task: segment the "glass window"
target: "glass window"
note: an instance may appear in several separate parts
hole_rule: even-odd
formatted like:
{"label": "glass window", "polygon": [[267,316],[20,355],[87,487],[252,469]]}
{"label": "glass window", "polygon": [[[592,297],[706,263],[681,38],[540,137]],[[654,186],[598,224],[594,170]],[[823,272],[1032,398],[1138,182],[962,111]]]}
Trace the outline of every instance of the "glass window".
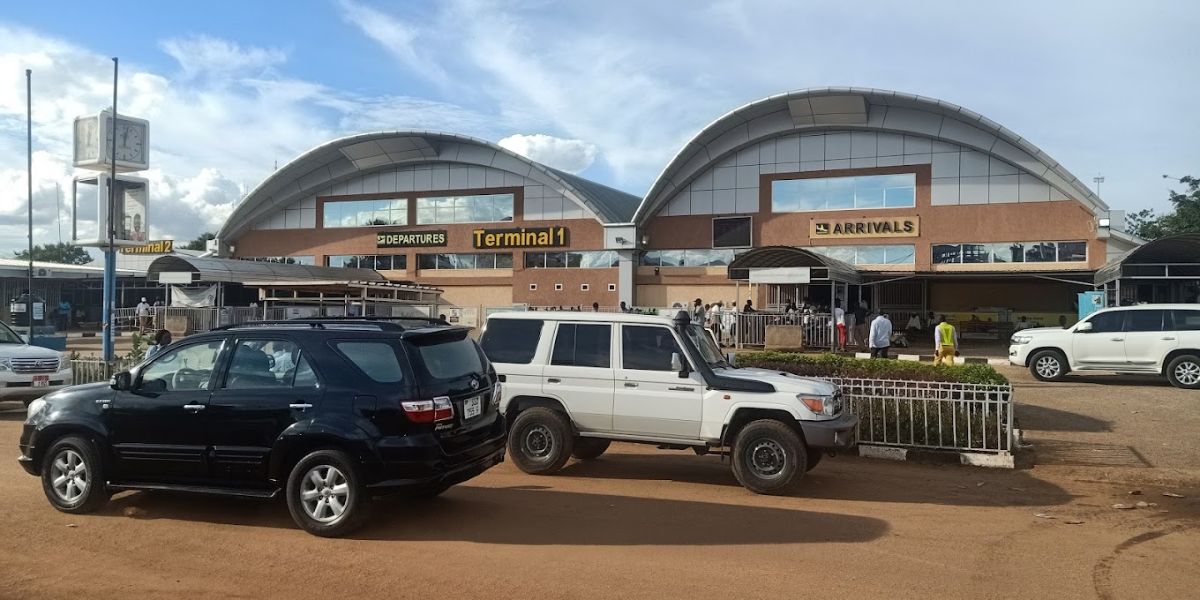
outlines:
{"label": "glass window", "polygon": [[853,264],[886,264],[886,251],[884,246],[860,246],[856,248],[856,255]]}
{"label": "glass window", "polygon": [[300,353],[299,347],[292,342],[276,340],[243,340],[238,343],[233,355],[225,382],[225,388],[232,389],[267,388],[290,386],[295,375]]}
{"label": "glass window", "polygon": [[1025,262],[1056,262],[1056,248],[1054,242],[1039,242],[1026,245]]}
{"label": "glass window", "polygon": [[237,259],[257,262],[266,262],[282,264],[315,265],[314,256],[244,256]]}
{"label": "glass window", "polygon": [[584,324],[560,323],[557,328],[551,363],[555,365],[610,368],[611,326],[607,324]]}
{"label": "glass window", "polygon": [[357,268],[370,268],[380,270],[403,270],[407,268],[407,255],[332,255],[326,257],[326,265],[332,267]]}
{"label": "glass window", "polygon": [[989,244],[992,263],[1018,263],[1023,262],[1024,254],[1024,245],[1015,243],[996,243]]}
{"label": "glass window", "polygon": [[418,269],[437,269],[437,254],[418,254]]}
{"label": "glass window", "polygon": [[961,249],[960,245],[954,244],[934,244],[932,250],[932,262],[935,264],[952,264],[961,262]]}
{"label": "glass window", "polygon": [[417,224],[441,224],[502,221],[511,221],[513,214],[513,194],[490,194],[486,195],[476,195],[420,198],[416,199]]}
{"label": "glass window", "polygon": [[476,254],[456,254],[458,255],[453,255],[456,269],[475,269],[477,264],[476,258]]}
{"label": "glass window", "polygon": [[408,199],[394,199],[341,201],[326,201],[323,205],[323,226],[327,228],[384,226],[395,225],[407,225]]}
{"label": "glass window", "polygon": [[548,268],[564,268],[566,265],[566,254],[563,252],[548,252],[546,255],[546,261],[545,266]]}
{"label": "glass window", "polygon": [[682,266],[686,266],[685,263],[684,251],[680,250],[665,250],[661,252],[661,266],[665,267]]}
{"label": "glass window", "polygon": [[1158,310],[1132,310],[1128,311],[1128,317],[1126,321],[1126,331],[1131,332],[1159,332],[1163,330],[1163,318],[1166,311]]}
{"label": "glass window", "polygon": [[[473,253],[455,254],[441,253],[439,254],[417,254],[417,261],[418,269],[427,270],[482,269],[512,269],[512,253]],[[400,262],[402,266],[396,266],[395,259],[405,258],[398,255],[393,258],[393,268],[406,268],[406,259]],[[529,256],[527,252],[527,261]]]}
{"label": "glass window", "polygon": [[660,266],[662,257],[662,252],[658,251],[647,251],[642,255],[641,264],[644,266]]}
{"label": "glass window", "polygon": [[582,266],[583,257],[583,253],[577,252],[566,252],[566,267],[571,268],[578,268]]}
{"label": "glass window", "polygon": [[482,374],[484,370],[482,358],[474,341],[464,335],[464,337],[451,340],[441,339],[431,343],[421,343],[422,338],[414,338],[413,343],[417,348],[426,372],[434,379],[443,380],[456,379],[475,374]]}
{"label": "glass window", "polygon": [[752,217],[739,217],[737,218],[718,218],[712,220],[712,248],[746,248],[752,246]]}
{"label": "glass window", "polygon": [[915,173],[887,175],[871,175],[829,178],[813,178],[773,181],[771,189],[773,212],[784,212],[882,208],[915,207]]}
{"label": "glass window", "polygon": [[1177,331],[1200,331],[1200,310],[1171,310],[1172,326],[1172,330]]}
{"label": "glass window", "polygon": [[24,340],[6,324],[0,321],[0,343],[7,343],[24,344]]}
{"label": "glass window", "polygon": [[403,380],[403,372],[394,348],[390,344],[383,342],[337,342],[336,346],[337,350],[359,369],[364,374],[374,381],[381,383],[396,383]]}
{"label": "glass window", "polygon": [[1058,242],[1058,262],[1077,262],[1086,261],[1086,242],[1077,241],[1075,242]]}
{"label": "glass window", "polygon": [[319,382],[310,364],[306,357],[301,356],[294,370],[294,376],[292,384],[292,388],[314,388],[319,386]]}
{"label": "glass window", "polygon": [[525,268],[544,268],[546,265],[546,253],[542,252],[525,252]]}
{"label": "glass window", "polygon": [[194,390],[207,388],[223,342],[216,340],[211,342],[188,345],[161,354],[141,371],[139,390],[146,392],[166,392],[180,390]]}
{"label": "glass window", "polygon": [[626,369],[661,371],[672,371],[671,358],[672,354],[679,354],[681,359],[684,357],[670,330],[664,327],[648,326],[622,325],[622,367]]}
{"label": "glass window", "polygon": [[961,244],[961,262],[970,264],[981,263],[989,263],[991,256],[991,250],[989,246],[985,244]]}
{"label": "glass window", "polygon": [[542,320],[522,319],[509,319],[496,318],[488,320],[480,344],[485,353],[494,363],[529,364],[535,354],[543,324]]}
{"label": "glass window", "polygon": [[513,266],[513,257],[511,253],[498,253],[494,255],[495,259],[495,268],[500,269],[511,269]]}
{"label": "glass window", "polygon": [[885,247],[886,257],[886,264],[915,264],[915,246],[911,245],[895,245]]}
{"label": "glass window", "polygon": [[1122,330],[1124,318],[1127,311],[1111,311],[1095,314],[1089,321],[1092,325],[1092,333],[1105,333],[1118,332]]}

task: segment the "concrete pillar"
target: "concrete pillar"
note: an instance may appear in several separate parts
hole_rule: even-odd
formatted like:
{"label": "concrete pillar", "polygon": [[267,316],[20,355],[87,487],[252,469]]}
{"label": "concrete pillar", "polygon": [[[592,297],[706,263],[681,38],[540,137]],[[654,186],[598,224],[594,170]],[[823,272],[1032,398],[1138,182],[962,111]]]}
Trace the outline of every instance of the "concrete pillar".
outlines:
{"label": "concrete pillar", "polygon": [[617,284],[618,296],[618,302],[624,302],[627,306],[631,307],[635,306],[635,277],[637,261],[637,251],[633,250],[618,250],[618,280]]}

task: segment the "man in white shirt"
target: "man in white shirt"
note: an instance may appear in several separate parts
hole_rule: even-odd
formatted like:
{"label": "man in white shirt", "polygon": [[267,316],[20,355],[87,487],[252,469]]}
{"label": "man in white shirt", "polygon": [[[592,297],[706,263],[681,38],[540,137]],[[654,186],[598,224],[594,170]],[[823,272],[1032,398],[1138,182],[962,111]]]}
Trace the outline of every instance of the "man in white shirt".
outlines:
{"label": "man in white shirt", "polygon": [[150,311],[150,306],[147,302],[146,298],[142,297],[140,302],[136,307],[136,314],[138,322],[139,332],[140,334],[144,334],[152,327]]}
{"label": "man in white shirt", "polygon": [[835,341],[836,350],[844,350],[846,345],[846,328],[845,311],[840,305],[840,300],[835,302],[833,310],[834,320],[837,332],[837,338]]}
{"label": "man in white shirt", "polygon": [[888,351],[890,345],[892,329],[892,325],[886,314],[880,313],[871,323],[869,333],[869,343],[872,358],[881,358],[885,359],[889,358]]}

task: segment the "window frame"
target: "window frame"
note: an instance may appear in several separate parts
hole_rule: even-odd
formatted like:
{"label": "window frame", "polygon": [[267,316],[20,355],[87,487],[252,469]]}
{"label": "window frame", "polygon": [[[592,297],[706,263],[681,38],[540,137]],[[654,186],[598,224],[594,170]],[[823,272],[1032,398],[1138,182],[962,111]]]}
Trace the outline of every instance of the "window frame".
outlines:
{"label": "window frame", "polygon": [[[403,349],[398,347],[389,340],[372,337],[370,338],[347,338],[328,340],[329,347],[373,384],[378,385],[395,385],[404,386],[413,385],[416,379],[409,366],[407,355]],[[380,344],[386,346],[392,351],[397,363],[402,378],[396,381],[381,381],[373,377],[347,354],[341,348],[341,344]]]}
{"label": "window frame", "polygon": [[[533,364],[534,360],[537,356],[538,348],[541,343],[541,339],[544,333],[546,320],[541,319],[525,319],[497,318],[488,320],[483,334],[480,339],[480,348],[484,350],[484,354],[489,355],[484,347],[484,340],[488,335],[488,330],[497,322],[528,323],[536,323],[536,336],[531,336],[533,339],[532,350],[529,352],[528,359],[522,362],[510,362],[498,360],[493,360],[491,356],[488,356],[489,360],[503,364]],[[537,284],[529,284],[533,287]]]}
{"label": "window frame", "polygon": [[641,323],[620,323],[620,340],[619,370],[653,373],[675,373],[668,365],[668,369],[643,369],[627,367],[625,363],[626,339],[624,334],[626,328],[636,328],[655,329],[666,331],[672,340],[684,364],[688,365],[689,369],[694,372],[695,370],[681,340],[679,338],[674,330],[667,326]]}
{"label": "window frame", "polygon": [[[550,349],[548,366],[612,370],[614,357],[613,330],[614,323],[590,321],[561,321],[556,323]],[[578,331],[580,326],[587,327],[604,327],[607,331],[607,338],[608,362],[607,366],[587,365],[577,364],[578,348]],[[571,353],[571,364],[555,363],[560,336],[563,331],[564,326],[572,328],[571,339],[572,344]]]}
{"label": "window frame", "polygon": [[[732,249],[730,250],[754,248],[754,230],[753,232],[754,221],[752,215],[742,215],[740,216],[731,216],[713,217],[710,227],[711,239],[711,248],[719,250]],[[717,221],[735,221],[733,220],[741,221],[743,220],[748,222],[748,243],[745,245],[717,245],[717,234],[716,229],[717,225]]]}
{"label": "window frame", "polygon": [[276,388],[270,387],[236,388],[228,388],[231,369],[236,352],[243,342],[281,342],[293,345],[298,351],[294,363],[297,370],[301,361],[306,360],[316,379],[317,383],[315,387],[298,388],[302,390],[321,389],[324,384],[324,379],[314,361],[307,360],[307,355],[312,354],[305,350],[304,346],[295,340],[280,336],[267,336],[253,335],[242,337],[232,338],[232,342],[229,346],[229,358],[228,363],[222,371],[219,384],[215,386],[214,391],[222,391],[227,390],[237,392],[248,390],[262,391],[274,389],[292,391],[297,390],[294,384],[296,374],[293,373],[292,381],[287,385],[281,385]]}
{"label": "window frame", "polygon": [[[1173,321],[1173,317],[1170,313],[1170,309],[1142,309],[1125,311],[1127,315],[1124,321],[1123,327],[1123,331],[1127,333],[1162,333],[1168,331],[1167,327],[1169,317]],[[1159,322],[1158,329],[1132,329],[1133,323],[1135,316],[1142,313],[1158,313],[1159,317]]]}
{"label": "window frame", "polygon": [[[321,200],[321,229],[341,229],[364,228],[393,227],[405,227],[410,225],[408,217],[410,206],[411,198],[406,195],[390,195],[385,197],[369,198],[330,198]],[[335,211],[342,209],[345,205],[377,202],[381,201],[402,201],[404,206],[400,208],[390,207],[386,209],[389,215],[389,222],[397,212],[403,216],[403,223],[390,222],[385,224],[357,224],[353,225],[329,224],[330,206],[336,206]],[[366,212],[379,212],[378,208]],[[361,216],[362,210],[355,213]]]}
{"label": "window frame", "polygon": [[[155,356],[149,361],[138,368],[137,375],[131,387],[132,392],[141,392],[146,372],[156,364],[163,362],[167,357],[192,347],[209,344],[215,341],[220,344],[216,352],[213,368],[210,374],[209,380],[205,387],[187,391],[196,391],[203,390],[211,392],[216,389],[215,382],[218,374],[223,381],[228,368],[226,357],[229,346],[229,338],[222,338],[215,340],[210,339],[202,340],[197,340],[191,343],[182,343],[176,348],[169,348]],[[184,390],[167,390],[159,393],[169,393]]]}
{"label": "window frame", "polygon": [[[517,219],[516,208],[516,193],[510,191],[502,192],[458,194],[448,194],[437,196],[416,196],[412,198],[415,216],[413,225],[448,225],[470,223],[501,223],[512,222]],[[499,210],[495,207],[497,198],[507,196],[510,215],[506,218],[479,220],[458,220],[459,201],[466,200],[476,201],[486,197],[491,205],[490,209],[494,217]],[[422,207],[422,200],[428,202],[437,200],[450,201],[449,207],[437,204]],[[426,211],[433,210],[433,221],[422,221],[422,208]],[[452,214],[448,221],[438,216],[440,211],[448,211]],[[464,207],[468,212],[477,209]]]}
{"label": "window frame", "polygon": [[[916,193],[919,183],[916,171],[903,171],[894,173],[867,173],[825,177],[808,177],[791,175],[770,178],[768,187],[770,196],[768,209],[771,214],[829,212],[861,210],[916,209],[917,197]],[[834,181],[846,183],[850,183],[851,189],[850,205],[846,206],[830,206],[834,197],[826,190],[821,193],[824,205],[815,207],[806,207],[798,196],[796,209],[777,209],[777,184],[788,182],[806,182],[800,187],[808,186],[813,187],[819,182],[824,184],[825,190],[829,189],[829,183]],[[881,186],[862,186],[863,190],[878,190],[882,192],[877,205],[859,205],[859,180],[880,179]],[[911,204],[900,205],[888,203],[889,191],[898,189],[911,190]],[[911,185],[902,186],[886,185],[885,178],[899,176],[911,177]]]}

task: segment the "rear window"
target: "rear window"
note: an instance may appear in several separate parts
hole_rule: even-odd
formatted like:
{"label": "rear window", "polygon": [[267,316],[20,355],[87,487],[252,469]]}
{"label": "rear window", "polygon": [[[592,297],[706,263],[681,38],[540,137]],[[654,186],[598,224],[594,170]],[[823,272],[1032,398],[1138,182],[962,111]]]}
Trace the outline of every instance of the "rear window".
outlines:
{"label": "rear window", "polygon": [[337,350],[353,363],[365,374],[374,381],[381,383],[396,383],[403,380],[403,372],[394,348],[390,344],[383,342],[353,342],[347,341],[335,343]]}
{"label": "rear window", "polygon": [[583,324],[561,323],[557,328],[551,363],[555,365],[610,368],[611,326],[607,324]]}
{"label": "rear window", "polygon": [[481,357],[474,342],[469,337],[455,340],[415,345],[428,374],[436,379],[443,380],[457,379],[469,375],[482,373],[484,369]]}
{"label": "rear window", "polygon": [[1200,331],[1200,310],[1172,310],[1173,322],[1173,329],[1180,331]]}
{"label": "rear window", "polygon": [[534,357],[544,321],[529,319],[506,319],[492,318],[487,323],[486,330],[480,342],[482,349],[491,361],[500,363],[529,364]]}

